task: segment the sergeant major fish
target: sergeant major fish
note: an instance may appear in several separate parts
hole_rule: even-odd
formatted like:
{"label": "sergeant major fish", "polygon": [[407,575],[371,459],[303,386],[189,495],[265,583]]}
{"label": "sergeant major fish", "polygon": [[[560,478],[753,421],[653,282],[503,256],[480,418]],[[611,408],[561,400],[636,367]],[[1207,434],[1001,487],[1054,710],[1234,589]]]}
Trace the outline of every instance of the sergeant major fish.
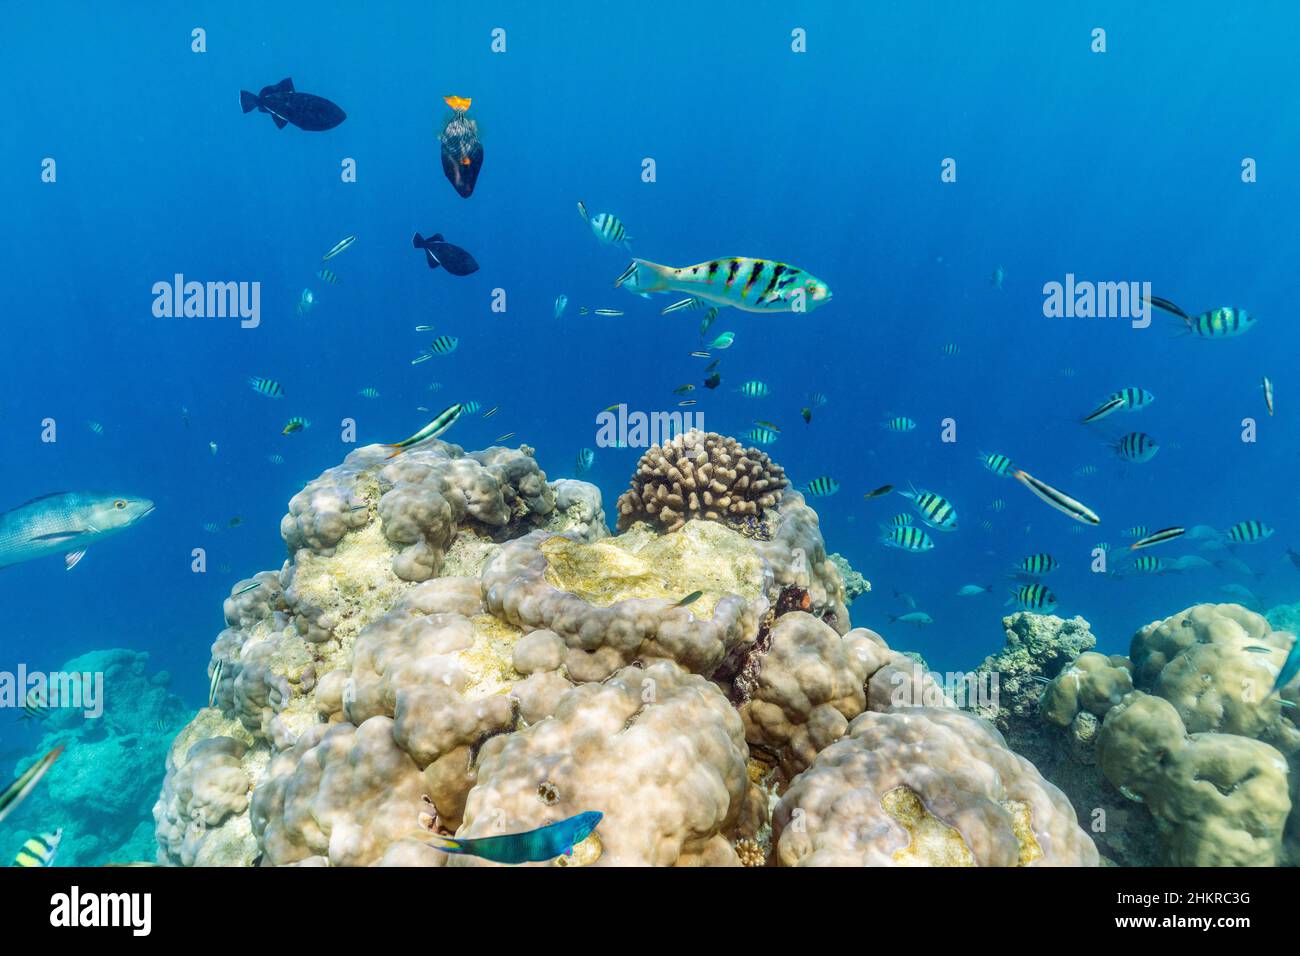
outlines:
{"label": "sergeant major fish", "polygon": [[70,570],[78,563],[89,546],[130,527],[154,510],[154,503],[144,498],[81,492],[64,492],[41,496],[0,515],[0,567],[5,567],[57,553],[65,554],[65,568]]}
{"label": "sergeant major fish", "polygon": [[625,287],[637,294],[674,291],[684,293],[720,306],[731,306],[744,311],[759,313],[809,311],[830,301],[832,293],[825,283],[796,267],[769,260],[741,257],[717,259],[679,268],[659,264],[636,258],[615,282],[616,287]]}

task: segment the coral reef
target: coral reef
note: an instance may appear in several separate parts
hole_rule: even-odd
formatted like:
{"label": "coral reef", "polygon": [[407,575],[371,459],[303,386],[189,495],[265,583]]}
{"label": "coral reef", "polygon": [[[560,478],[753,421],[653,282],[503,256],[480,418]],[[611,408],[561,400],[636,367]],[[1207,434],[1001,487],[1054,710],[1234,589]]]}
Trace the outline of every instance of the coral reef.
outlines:
{"label": "coral reef", "polygon": [[649,449],[639,461],[628,491],[617,500],[618,530],[624,530],[637,521],[646,521],[667,532],[675,531],[690,519],[701,518],[713,521],[763,519],[767,510],[778,504],[788,484],[782,468],[771,461],[766,454],[754,448],[745,448],[733,438],[693,429]]}
{"label": "coral reef", "polygon": [[844,584],[846,604],[851,604],[858,596],[871,591],[871,584],[860,573],[853,569],[848,560],[838,553],[829,554],[829,559],[836,567]]}
{"label": "coral reef", "polygon": [[[785,794],[821,792],[830,778],[821,756],[867,735],[866,719],[949,702],[920,666],[870,631],[851,628],[840,571],[825,549],[815,513],[797,492],[773,492],[780,468],[726,440],[695,438],[732,481],[752,496],[737,514],[761,523],[714,520],[627,521],[617,536],[608,535],[597,488],[576,480],[548,481],[528,453],[496,449],[471,455],[440,442],[389,461],[379,448],[361,448],[295,495],[281,527],[291,560],[234,586],[209,665],[216,698],[174,740],[154,814],[159,861],[178,865],[487,865],[475,856],[447,856],[429,846],[429,833],[473,837],[527,830],[591,809],[604,813],[599,829],[555,865],[760,865],[828,858],[775,848],[771,809]],[[955,830],[970,859],[996,863],[1092,862],[1067,804],[991,732],[948,728],[948,717],[927,717],[930,738],[999,768],[1003,787],[944,766],[923,781],[909,768],[918,801],[936,800],[925,817]],[[854,821],[827,817],[826,855]],[[864,825],[903,806],[885,792]],[[918,852],[909,862],[952,862]],[[897,842],[896,828],[880,838],[880,847]]]}
{"label": "coral reef", "polygon": [[42,736],[38,743],[23,746],[23,751],[38,756],[61,744],[66,748],[36,791],[5,823],[13,845],[3,848],[10,858],[27,835],[62,828],[64,832],[55,863],[60,866],[87,866],[154,858],[153,827],[145,822],[163,777],[163,760],[170,738],[192,713],[170,689],[171,677],[166,671],[151,671],[149,654],[126,649],[95,650],[69,660],[57,669],[65,674],[102,675],[103,711],[99,716],[87,716],[83,708],[52,708],[27,724]]}

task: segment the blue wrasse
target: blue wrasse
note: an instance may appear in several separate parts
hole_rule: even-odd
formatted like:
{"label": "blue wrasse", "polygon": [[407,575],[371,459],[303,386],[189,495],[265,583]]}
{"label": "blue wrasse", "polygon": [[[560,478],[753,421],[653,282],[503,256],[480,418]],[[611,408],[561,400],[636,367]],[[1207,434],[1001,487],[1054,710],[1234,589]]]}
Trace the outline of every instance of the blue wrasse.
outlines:
{"label": "blue wrasse", "polygon": [[2,821],[22,803],[64,750],[63,745],[59,745],[50,751],[21,774],[0,795],[0,821]]}
{"label": "blue wrasse", "polygon": [[601,821],[603,813],[589,810],[563,820],[524,832],[494,836],[471,838],[436,837],[431,846],[446,853],[471,855],[495,862],[509,864],[546,861],[562,855],[571,855],[574,846],[589,836]]}
{"label": "blue wrasse", "polygon": [[1297,637],[1293,642],[1288,654],[1275,681],[1273,691],[1279,691],[1289,683],[1300,671],[1300,637]]}
{"label": "blue wrasse", "polygon": [[154,510],[153,502],[143,498],[95,493],[66,492],[50,494],[36,498],[0,515],[0,568],[57,553],[65,555],[65,566],[69,571],[79,562],[88,547],[130,527]]}
{"label": "blue wrasse", "polygon": [[387,444],[383,446],[391,450],[389,457],[394,457],[411,447],[439,436],[447,431],[461,415],[464,407],[460,404],[454,404],[441,412],[437,417],[416,433],[401,441],[396,443]]}

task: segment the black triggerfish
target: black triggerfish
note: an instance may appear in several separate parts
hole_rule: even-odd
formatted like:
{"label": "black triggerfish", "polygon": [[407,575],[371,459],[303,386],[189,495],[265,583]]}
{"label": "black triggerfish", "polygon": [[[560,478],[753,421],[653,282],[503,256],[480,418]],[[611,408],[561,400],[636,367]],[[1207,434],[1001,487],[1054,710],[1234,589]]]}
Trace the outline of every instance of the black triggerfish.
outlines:
{"label": "black triggerfish", "polygon": [[462,198],[468,198],[472,195],[484,158],[483,148],[479,140],[476,121],[467,115],[472,99],[455,96],[448,96],[443,99],[453,111],[443,128],[440,138],[441,160],[444,174]]}
{"label": "black triggerfish", "polygon": [[245,115],[255,109],[270,114],[277,128],[281,129],[290,123],[305,131],[322,131],[331,129],[341,124],[346,118],[344,111],[331,101],[315,95],[296,91],[291,78],[286,78],[276,85],[265,87],[256,95],[244,90],[240,90],[240,104]]}
{"label": "black triggerfish", "polygon": [[478,271],[479,265],[471,254],[462,248],[446,242],[440,232],[425,240],[418,232],[413,235],[412,243],[415,248],[424,250],[429,268],[436,269],[441,266],[454,276],[465,276]]}

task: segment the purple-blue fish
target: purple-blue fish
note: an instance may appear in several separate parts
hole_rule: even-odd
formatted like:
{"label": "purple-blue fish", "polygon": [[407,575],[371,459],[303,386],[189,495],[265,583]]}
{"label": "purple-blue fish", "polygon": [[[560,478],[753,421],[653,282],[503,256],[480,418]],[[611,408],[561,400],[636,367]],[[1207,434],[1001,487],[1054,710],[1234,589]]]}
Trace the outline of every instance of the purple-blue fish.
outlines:
{"label": "purple-blue fish", "polygon": [[509,864],[546,861],[562,855],[570,856],[574,846],[589,836],[603,819],[603,813],[595,811],[587,811],[563,820],[524,832],[494,836],[471,838],[436,837],[437,842],[429,845],[448,853],[471,855],[495,862]]}

